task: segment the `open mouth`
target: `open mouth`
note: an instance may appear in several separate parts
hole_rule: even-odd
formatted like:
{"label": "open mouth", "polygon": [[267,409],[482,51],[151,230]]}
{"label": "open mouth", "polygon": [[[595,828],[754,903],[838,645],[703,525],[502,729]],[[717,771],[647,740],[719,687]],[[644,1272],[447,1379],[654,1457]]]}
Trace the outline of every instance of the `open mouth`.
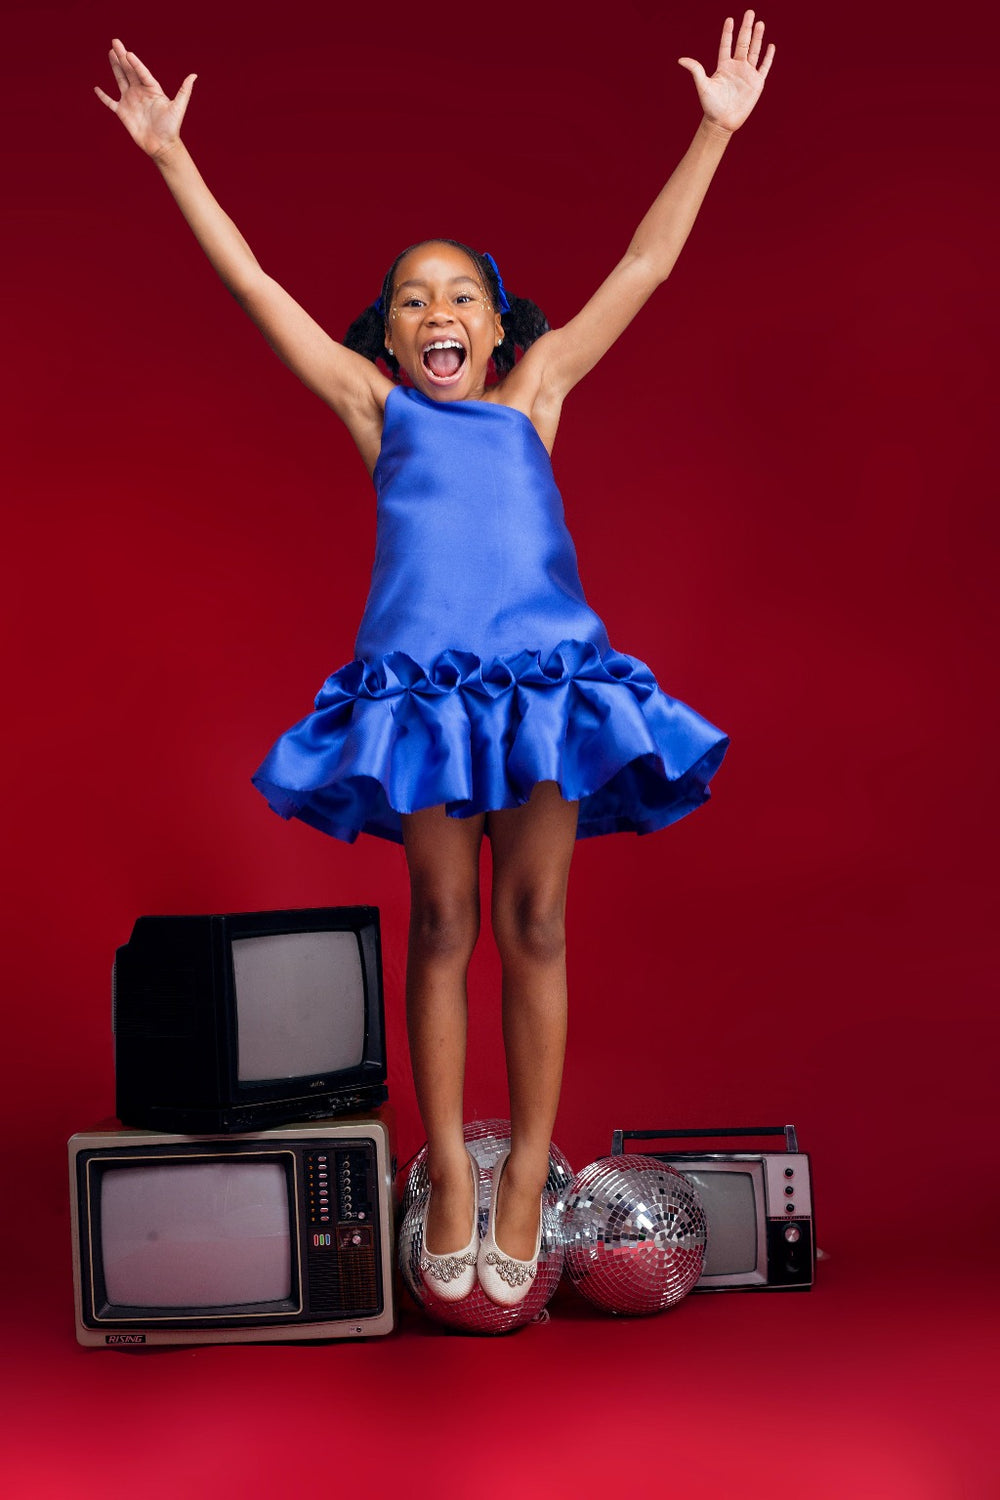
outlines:
{"label": "open mouth", "polygon": [[456,340],[448,338],[434,341],[423,348],[421,359],[424,369],[436,383],[448,384],[457,379],[467,358],[467,353],[463,345]]}

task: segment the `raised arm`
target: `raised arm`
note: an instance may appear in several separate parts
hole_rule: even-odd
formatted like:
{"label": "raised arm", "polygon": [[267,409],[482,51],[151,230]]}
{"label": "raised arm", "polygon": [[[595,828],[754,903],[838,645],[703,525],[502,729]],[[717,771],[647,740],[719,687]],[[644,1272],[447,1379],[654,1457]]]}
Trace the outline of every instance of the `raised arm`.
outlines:
{"label": "raised arm", "polygon": [[656,289],[668,277],[686,241],[713,176],[732,134],[747,118],[758,99],[775,53],[772,43],[761,60],[764,25],[746,11],[734,46],[732,18],[724,24],[715,74],[708,76],[700,63],[687,57],[678,60],[694,77],[704,115],[690,147],[641,222],[623,258],[573,320],[547,334],[531,347],[515,374],[536,392],[537,406],[557,408],[565,394],[599,361]]}
{"label": "raised arm", "polygon": [[385,396],[392,385],[370,362],[337,342],[262,268],[237,227],[214,198],[181,139],[180,129],[197,74],[189,74],[171,100],[139,58],[114,38],[109,58],[121,96],[116,100],[97,87],[97,96],[116,114],[136,143],[156,164],[188,224],[225,286],[249,315],[280,358],[346,422],[370,469],[377,457]]}

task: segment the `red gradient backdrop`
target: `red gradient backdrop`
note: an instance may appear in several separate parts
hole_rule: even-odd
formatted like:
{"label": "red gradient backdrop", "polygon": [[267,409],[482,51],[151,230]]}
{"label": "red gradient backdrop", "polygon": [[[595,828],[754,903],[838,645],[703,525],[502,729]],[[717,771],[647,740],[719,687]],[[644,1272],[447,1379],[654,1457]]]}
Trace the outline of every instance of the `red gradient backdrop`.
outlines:
{"label": "red gradient backdrop", "polygon": [[[607,1152],[613,1127],[795,1122],[813,1161],[822,1241],[833,1269],[869,1267],[866,1309],[891,1266],[976,1288],[995,1223],[982,1179],[992,1143],[994,838],[995,474],[985,426],[996,366],[995,64],[980,53],[982,6],[826,8],[777,0],[763,14],[779,55],[759,111],[732,145],[673,278],[568,403],[554,456],[588,594],[617,644],[733,737],[711,804],[665,834],[593,840],[579,846],[568,917],[572,1031],[556,1139],[577,1166]],[[153,169],[90,90],[109,87],[108,38],[120,34],[172,92],[188,70],[199,72],[184,134],[196,161],[266,267],[337,337],[376,290],[397,247],[437,232],[491,249],[510,287],[564,322],[613,264],[698,122],[694,88],[675,57],[713,58],[724,9],[701,1],[607,7],[513,1],[499,11],[385,1],[376,11],[303,4],[4,3],[5,325],[7,683],[4,1103],[19,1169],[7,1234],[28,1308],[43,1309],[52,1346],[71,1343],[63,1141],[113,1109],[109,964],[137,914],[368,901],[382,907],[391,1086],[404,1160],[422,1141],[408,1074],[402,1001],[408,892],[401,851],[373,839],[348,847],[270,814],[248,779],[277,733],[303,714],[327,673],[350,657],[375,535],[371,485],[338,421],[291,377],[221,289]],[[496,959],[487,937],[473,967],[468,1116],[505,1113]],[[911,1486],[856,1493],[951,1495],[914,1458]]]}

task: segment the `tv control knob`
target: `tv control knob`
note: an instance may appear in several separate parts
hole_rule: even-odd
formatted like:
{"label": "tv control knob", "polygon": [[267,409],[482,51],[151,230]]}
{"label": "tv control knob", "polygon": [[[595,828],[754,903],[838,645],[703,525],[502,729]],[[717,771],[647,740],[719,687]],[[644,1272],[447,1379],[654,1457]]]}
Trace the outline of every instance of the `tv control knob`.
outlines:
{"label": "tv control knob", "polygon": [[791,1202],[787,1202],[785,1206],[786,1213],[795,1213],[795,1205]]}
{"label": "tv control knob", "polygon": [[787,1185],[784,1190],[785,1195],[790,1197],[794,1195],[795,1190],[793,1186]]}
{"label": "tv control knob", "polygon": [[794,1174],[794,1169],[790,1167],[786,1167],[784,1170],[784,1176],[791,1178]]}
{"label": "tv control knob", "polygon": [[798,1226],[789,1224],[784,1232],[785,1239],[790,1243],[795,1243],[799,1241],[800,1237],[800,1231]]}

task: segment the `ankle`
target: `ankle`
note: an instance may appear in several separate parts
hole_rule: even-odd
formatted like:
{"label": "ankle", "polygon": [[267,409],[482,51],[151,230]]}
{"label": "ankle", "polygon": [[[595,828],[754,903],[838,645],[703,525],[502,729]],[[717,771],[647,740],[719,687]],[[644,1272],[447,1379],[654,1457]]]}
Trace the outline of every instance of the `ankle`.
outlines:
{"label": "ankle", "polygon": [[508,1190],[513,1196],[537,1201],[544,1190],[548,1178],[549,1166],[547,1154],[543,1165],[529,1157],[522,1156],[518,1158],[512,1152],[507,1161],[503,1173],[502,1188],[505,1194]]}
{"label": "ankle", "polygon": [[428,1203],[425,1211],[424,1249],[433,1256],[451,1254],[465,1247],[475,1234],[478,1221],[478,1171],[474,1174],[470,1168],[470,1155],[464,1154],[461,1176],[448,1175],[431,1184]]}
{"label": "ankle", "polygon": [[426,1168],[428,1180],[432,1188],[442,1189],[467,1183],[469,1179],[469,1154],[463,1143],[456,1148],[438,1148],[428,1155]]}

